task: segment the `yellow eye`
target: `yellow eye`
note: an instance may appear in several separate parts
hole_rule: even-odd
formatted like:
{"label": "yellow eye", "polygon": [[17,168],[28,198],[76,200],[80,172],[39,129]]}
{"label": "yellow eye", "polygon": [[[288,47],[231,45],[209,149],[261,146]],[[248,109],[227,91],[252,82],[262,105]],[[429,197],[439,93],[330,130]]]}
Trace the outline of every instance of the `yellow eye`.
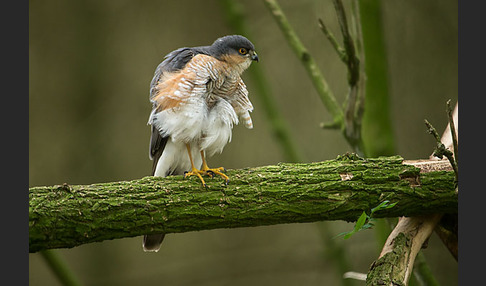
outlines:
{"label": "yellow eye", "polygon": [[247,49],[243,48],[240,48],[239,51],[240,54],[244,55],[248,53]]}

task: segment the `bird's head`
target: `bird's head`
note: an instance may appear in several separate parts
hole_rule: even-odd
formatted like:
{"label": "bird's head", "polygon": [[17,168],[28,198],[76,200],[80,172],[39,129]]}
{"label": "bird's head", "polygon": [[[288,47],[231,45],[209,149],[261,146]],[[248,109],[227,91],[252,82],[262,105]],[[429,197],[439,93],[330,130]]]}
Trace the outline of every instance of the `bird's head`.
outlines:
{"label": "bird's head", "polygon": [[238,67],[242,72],[249,67],[252,61],[258,61],[259,59],[254,46],[248,39],[242,36],[238,35],[232,35],[219,38],[211,45],[211,50],[214,56],[219,59],[229,63]]}

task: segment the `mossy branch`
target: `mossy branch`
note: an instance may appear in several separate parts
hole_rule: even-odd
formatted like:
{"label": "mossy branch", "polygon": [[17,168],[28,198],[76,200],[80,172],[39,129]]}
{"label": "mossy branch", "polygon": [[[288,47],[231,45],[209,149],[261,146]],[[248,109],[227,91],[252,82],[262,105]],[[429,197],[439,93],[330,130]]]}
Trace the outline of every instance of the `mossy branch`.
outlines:
{"label": "mossy branch", "polygon": [[[366,279],[367,285],[408,285],[414,264],[415,259],[418,258],[420,264],[416,268],[422,278],[428,282],[428,285],[438,285],[419,251],[431,234],[434,228],[453,256],[457,259],[457,212],[450,214],[443,214],[437,213],[432,215],[416,217],[401,217],[398,223],[388,238],[378,259],[372,265]],[[453,145],[457,145],[457,140],[450,101],[447,101],[447,111],[449,119],[449,125],[441,139],[435,128],[426,120],[425,121],[429,133],[433,135],[437,142],[437,146],[432,155],[441,158],[445,155],[448,159],[455,175],[455,184],[457,182],[458,170],[451,151]],[[451,228],[455,232],[444,231],[443,225]],[[455,193],[459,192],[456,184]],[[446,147],[442,140],[448,142]]]}
{"label": "mossy branch", "polygon": [[377,285],[385,285],[389,286],[400,285],[407,285],[413,270],[415,260],[424,243],[429,237],[435,226],[443,214],[432,214],[424,216],[417,216],[409,218],[402,217],[388,238],[378,260],[373,262],[368,273],[366,281],[366,285],[372,286]]}
{"label": "mossy branch", "polygon": [[298,164],[285,163],[277,165],[226,171],[231,180],[228,186],[216,178],[208,181],[209,188],[203,188],[197,178],[184,179],[180,176],[163,178],[147,177],[136,180],[85,185],[62,185],[35,187],[29,188],[29,252],[55,248],[68,248],[88,243],[153,233],[175,233],[222,228],[230,228],[331,220],[355,221],[363,211],[368,211],[383,201],[398,202],[395,207],[375,213],[375,217],[413,216],[434,213],[457,213],[457,194],[454,190],[454,173],[450,171],[436,171],[422,173],[420,168],[403,163],[401,157],[386,157],[366,160],[353,155],[343,155],[334,160],[314,163]]}

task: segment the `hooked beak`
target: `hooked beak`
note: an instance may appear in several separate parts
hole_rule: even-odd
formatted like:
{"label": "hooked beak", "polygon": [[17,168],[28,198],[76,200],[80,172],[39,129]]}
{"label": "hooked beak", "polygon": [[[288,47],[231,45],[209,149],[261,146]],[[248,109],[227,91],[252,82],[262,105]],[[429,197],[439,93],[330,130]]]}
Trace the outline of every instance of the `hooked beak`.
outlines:
{"label": "hooked beak", "polygon": [[259,60],[258,56],[256,52],[252,51],[251,54],[251,59],[254,61],[258,62]]}

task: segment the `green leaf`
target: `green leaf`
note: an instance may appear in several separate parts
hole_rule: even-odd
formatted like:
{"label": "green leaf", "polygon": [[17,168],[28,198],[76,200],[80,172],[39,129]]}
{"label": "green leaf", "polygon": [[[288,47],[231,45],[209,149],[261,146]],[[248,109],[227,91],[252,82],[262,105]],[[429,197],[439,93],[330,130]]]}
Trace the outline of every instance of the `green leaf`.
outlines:
{"label": "green leaf", "polygon": [[394,207],[397,203],[395,203],[389,204],[389,203],[388,199],[382,202],[377,206],[375,208],[371,209],[371,213],[369,216],[363,211],[362,213],[356,222],[356,223],[353,230],[347,232],[343,232],[334,237],[338,237],[343,236],[344,239],[348,239],[354,234],[361,230],[363,230],[371,228],[374,226],[374,219],[370,216],[372,216],[374,212],[381,210],[390,208]]}
{"label": "green leaf", "polygon": [[366,221],[366,220],[368,217],[364,211],[363,212],[359,218],[358,219],[353,230],[349,232],[345,233],[343,238],[346,239],[350,238],[353,234],[361,230]]}
{"label": "green leaf", "polygon": [[368,229],[373,227],[374,225],[375,224],[368,223],[364,225],[361,229],[362,230]]}
{"label": "green leaf", "polygon": [[387,204],[390,202],[387,200],[385,200],[377,206],[375,208],[371,209],[371,213],[370,216],[372,216],[374,212],[385,209],[388,209],[393,207],[398,203],[396,202],[391,204]]}
{"label": "green leaf", "polygon": [[359,217],[357,221],[354,229],[355,231],[359,231],[365,223],[368,216],[367,215],[364,211],[363,212],[360,217]]}

